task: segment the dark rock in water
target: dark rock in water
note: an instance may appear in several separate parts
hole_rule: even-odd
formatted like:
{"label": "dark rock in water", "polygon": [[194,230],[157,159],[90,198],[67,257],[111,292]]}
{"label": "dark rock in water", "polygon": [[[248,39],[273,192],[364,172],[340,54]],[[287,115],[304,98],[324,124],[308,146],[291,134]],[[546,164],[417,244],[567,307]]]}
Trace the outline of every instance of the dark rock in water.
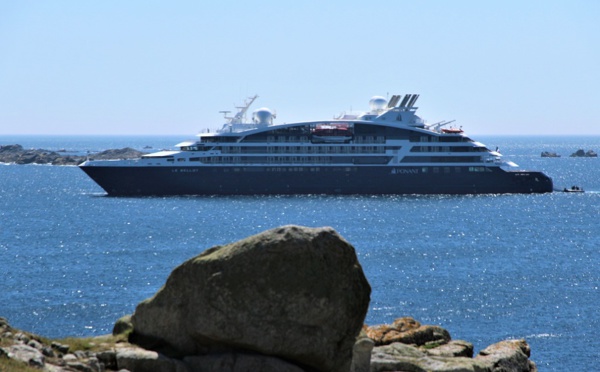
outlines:
{"label": "dark rock in water", "polygon": [[588,150],[586,153],[583,149],[580,149],[570,155],[570,157],[596,157],[598,156],[596,152],[592,150]]}
{"label": "dark rock in water", "polygon": [[0,146],[0,153],[16,153],[24,151],[23,147],[21,145],[17,144],[13,145],[8,145]]}
{"label": "dark rock in water", "polygon": [[139,304],[132,318],[134,329],[129,341],[171,356],[186,356],[239,351],[252,352],[279,358],[319,371],[349,371],[353,347],[367,312],[371,290],[356,256],[354,248],[331,228],[310,228],[285,225],[228,245],[214,247],[177,267],[154,297]]}
{"label": "dark rock in water", "polygon": [[0,162],[22,164],[51,164],[59,158],[62,156],[56,152],[40,149],[35,150],[31,149],[23,149],[22,145],[15,144],[17,145],[12,145],[0,146]]}
{"label": "dark rock in water", "polygon": [[583,149],[580,149],[578,150],[574,153],[571,154],[570,157],[584,157],[585,155],[585,153]]}
{"label": "dark rock in water", "polygon": [[[62,155],[57,152],[41,149],[25,149],[20,145],[10,145],[0,146],[0,163],[31,164],[73,165],[77,165],[86,160],[87,156]],[[90,158],[101,159],[125,159],[138,158],[147,153],[135,150],[130,148],[108,150],[95,154],[88,155]]]}
{"label": "dark rock in water", "polygon": [[552,158],[561,157],[560,155],[555,152],[551,152],[545,151],[541,153],[541,157],[550,157]]}

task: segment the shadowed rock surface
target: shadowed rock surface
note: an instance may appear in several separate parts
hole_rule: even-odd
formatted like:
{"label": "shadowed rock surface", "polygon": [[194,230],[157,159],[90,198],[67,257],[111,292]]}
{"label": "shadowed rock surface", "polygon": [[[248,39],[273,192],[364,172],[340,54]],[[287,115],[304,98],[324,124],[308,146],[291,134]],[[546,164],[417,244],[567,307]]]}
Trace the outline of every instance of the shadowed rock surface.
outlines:
{"label": "shadowed rock surface", "polygon": [[176,268],[169,277],[165,286],[152,298],[138,305],[132,318],[134,329],[129,341],[171,356],[207,354],[233,350],[245,350],[285,359],[314,370],[325,371],[349,371],[355,339],[361,329],[368,309],[370,288],[355,254],[354,248],[331,228],[310,228],[294,226],[276,228],[231,244],[212,248]]}

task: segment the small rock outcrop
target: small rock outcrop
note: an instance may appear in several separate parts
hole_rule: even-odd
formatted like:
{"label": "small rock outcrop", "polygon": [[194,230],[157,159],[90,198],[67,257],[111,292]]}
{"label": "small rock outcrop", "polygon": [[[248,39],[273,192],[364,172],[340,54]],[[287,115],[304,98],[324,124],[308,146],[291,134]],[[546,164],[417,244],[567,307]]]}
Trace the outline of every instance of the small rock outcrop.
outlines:
{"label": "small rock outcrop", "polygon": [[352,246],[331,228],[310,228],[285,225],[228,245],[215,247],[184,263],[172,272],[163,288],[152,298],[138,305],[132,317],[134,329],[129,341],[170,356],[198,356],[234,352],[255,353],[283,359],[315,371],[349,371],[355,340],[360,331],[368,309],[370,288]]}
{"label": "small rock outcrop", "polygon": [[580,149],[570,155],[570,157],[596,157],[598,156],[596,152],[592,150],[588,150],[587,152],[582,149]]}
{"label": "small rock outcrop", "polygon": [[476,356],[475,361],[482,362],[487,366],[492,366],[496,368],[491,371],[511,371],[536,372],[537,370],[535,363],[529,360],[531,351],[529,346],[524,339],[519,340],[507,340],[491,345],[484,349]]}
{"label": "small rock outcrop", "polygon": [[367,336],[373,340],[376,346],[387,345],[396,342],[400,342],[406,344],[414,344],[420,346],[428,344],[438,345],[447,343],[451,339],[449,333],[444,329],[438,326],[423,326],[417,321],[410,317],[403,317],[395,320],[392,325],[383,325],[368,327],[366,331]]}
{"label": "small rock outcrop", "polygon": [[422,325],[410,317],[398,318],[392,325],[380,325],[366,328],[366,333],[376,345],[372,352],[370,372],[395,371],[418,371],[441,372],[469,371],[478,372],[538,372],[535,363],[529,360],[530,352],[528,344],[523,340],[512,340],[499,342],[486,348],[473,358],[474,349],[471,343],[460,340],[452,340],[448,331],[438,326]]}
{"label": "small rock outcrop", "polygon": [[551,152],[545,151],[541,153],[541,157],[546,157],[555,158],[560,157],[562,156],[558,154],[555,152]]}

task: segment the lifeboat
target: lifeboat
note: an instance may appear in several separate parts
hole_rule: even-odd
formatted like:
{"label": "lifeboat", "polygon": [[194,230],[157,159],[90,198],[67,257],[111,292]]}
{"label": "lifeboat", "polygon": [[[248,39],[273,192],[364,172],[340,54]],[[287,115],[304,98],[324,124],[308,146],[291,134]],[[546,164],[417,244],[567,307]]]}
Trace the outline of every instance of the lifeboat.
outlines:
{"label": "lifeboat", "polygon": [[324,142],[345,142],[350,140],[353,138],[353,134],[351,130],[347,125],[343,124],[322,124],[317,126],[312,132],[312,137],[313,141]]}
{"label": "lifeboat", "polygon": [[453,134],[459,134],[465,132],[460,128],[450,128],[446,129],[442,129],[441,131],[442,133]]}

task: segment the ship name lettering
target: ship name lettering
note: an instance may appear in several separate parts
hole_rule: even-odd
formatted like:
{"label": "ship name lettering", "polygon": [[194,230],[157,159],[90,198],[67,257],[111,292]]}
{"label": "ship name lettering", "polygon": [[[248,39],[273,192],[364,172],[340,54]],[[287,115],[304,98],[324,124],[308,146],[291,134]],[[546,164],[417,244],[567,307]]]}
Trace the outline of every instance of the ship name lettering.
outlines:
{"label": "ship name lettering", "polygon": [[183,168],[179,169],[173,169],[172,172],[193,173],[199,172],[198,171],[198,169],[188,169]]}
{"label": "ship name lettering", "polygon": [[393,174],[418,174],[420,170],[416,169],[409,169],[397,168],[393,168],[391,172]]}

